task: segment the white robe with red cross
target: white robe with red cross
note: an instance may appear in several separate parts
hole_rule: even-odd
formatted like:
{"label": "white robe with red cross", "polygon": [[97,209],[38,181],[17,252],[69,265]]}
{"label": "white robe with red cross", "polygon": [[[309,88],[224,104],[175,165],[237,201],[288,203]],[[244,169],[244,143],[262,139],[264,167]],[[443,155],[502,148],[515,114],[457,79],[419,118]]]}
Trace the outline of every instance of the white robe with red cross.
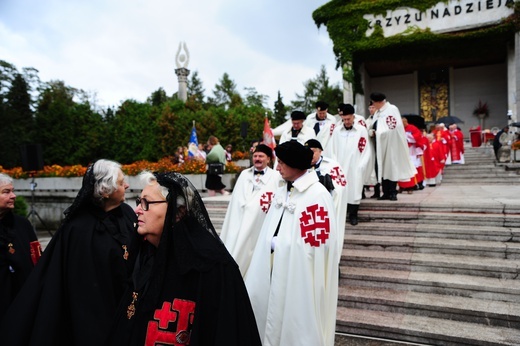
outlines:
{"label": "white robe with red cross", "polygon": [[[338,288],[338,268],[339,262],[338,243],[335,212],[331,195],[319,182],[317,175],[311,172],[307,172],[295,181],[291,193],[283,186],[276,191],[272,204],[263,225],[245,280],[246,285],[253,308],[260,335],[264,346],[295,345],[334,346],[334,341]],[[272,255],[271,253],[273,237],[281,218],[281,222]]]}
{"label": "white robe with red cross", "polygon": [[264,175],[253,176],[254,167],[242,171],[234,187],[230,202],[227,209],[220,236],[226,247],[239,266],[242,276],[247,272],[253,251],[255,247],[261,227],[269,209],[275,191],[283,180],[278,172],[268,167],[265,170]]}

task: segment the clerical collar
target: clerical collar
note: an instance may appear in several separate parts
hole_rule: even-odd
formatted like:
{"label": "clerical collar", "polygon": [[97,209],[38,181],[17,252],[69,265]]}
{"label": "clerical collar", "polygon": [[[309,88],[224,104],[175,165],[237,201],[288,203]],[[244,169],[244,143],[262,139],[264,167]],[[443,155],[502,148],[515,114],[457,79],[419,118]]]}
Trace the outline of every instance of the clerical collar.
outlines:
{"label": "clerical collar", "polygon": [[352,130],[353,126],[348,127],[344,125],[345,130],[348,130],[346,131]]}

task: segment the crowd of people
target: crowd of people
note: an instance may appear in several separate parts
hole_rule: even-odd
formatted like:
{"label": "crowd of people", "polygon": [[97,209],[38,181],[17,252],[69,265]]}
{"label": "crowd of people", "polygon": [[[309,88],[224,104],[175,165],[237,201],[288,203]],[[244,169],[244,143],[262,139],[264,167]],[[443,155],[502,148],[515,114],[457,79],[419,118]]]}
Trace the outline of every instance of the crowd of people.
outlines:
{"label": "crowd of people", "polygon": [[[0,271],[1,275],[0,330],[3,345],[156,345],[315,345],[330,346],[334,345],[339,268],[346,223],[358,225],[358,211],[368,186],[374,188],[373,198],[389,202],[396,201],[399,192],[419,190],[440,183],[444,165],[464,163],[463,133],[454,125],[438,124],[430,134],[418,128],[380,93],[371,93],[368,118],[358,115],[351,104],[339,104],[336,115],[330,114],[326,102],[316,102],[316,111],[308,115],[294,110],[275,150],[258,140],[251,145],[251,167],[242,171],[235,184],[220,235],[216,232],[199,193],[189,180],[179,173],[141,173],[141,191],[134,210],[125,201],[126,179],[118,162],[100,159],[89,166],[77,196],[65,213],[64,220],[43,253],[29,220],[13,214],[15,199],[13,179],[0,173]],[[230,145],[223,147],[215,136],[210,136],[199,157],[207,163],[206,187],[209,196],[229,194],[221,179],[233,151]],[[186,150],[179,148],[176,156],[180,165],[187,157]]]}

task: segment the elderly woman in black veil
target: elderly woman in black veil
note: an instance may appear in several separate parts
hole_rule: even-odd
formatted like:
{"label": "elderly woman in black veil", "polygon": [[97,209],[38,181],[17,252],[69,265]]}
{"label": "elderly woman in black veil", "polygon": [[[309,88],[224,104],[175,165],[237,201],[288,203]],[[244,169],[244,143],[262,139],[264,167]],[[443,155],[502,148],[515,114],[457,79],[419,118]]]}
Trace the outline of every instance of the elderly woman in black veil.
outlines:
{"label": "elderly woman in black veil", "polygon": [[138,232],[143,238],[132,278],[133,287],[125,294],[107,345],[217,345],[261,345],[256,323],[247,292],[237,265],[217,235],[198,192],[185,177],[177,173],[158,173],[142,172],[141,177],[145,186],[137,201]]}
{"label": "elderly woman in black veil", "polygon": [[125,203],[125,191],[128,187],[119,163],[102,159],[89,166],[83,180],[82,186],[72,205],[66,210],[63,222],[43,253],[42,257],[29,277],[25,285],[11,306],[1,324],[0,332],[2,345],[101,345],[106,338],[116,310],[131,274],[136,253],[132,247],[137,245],[137,235],[135,228],[136,216],[131,207]]}

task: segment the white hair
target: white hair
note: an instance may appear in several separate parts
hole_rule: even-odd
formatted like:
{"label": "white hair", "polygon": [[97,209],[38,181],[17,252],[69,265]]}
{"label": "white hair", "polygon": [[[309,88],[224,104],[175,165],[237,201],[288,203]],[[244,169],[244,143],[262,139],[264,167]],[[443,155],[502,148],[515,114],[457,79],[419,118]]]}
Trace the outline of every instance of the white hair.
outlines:
{"label": "white hair", "polygon": [[5,185],[12,184],[13,182],[13,178],[6,174],[2,173],[0,173],[0,185]]}
{"label": "white hair", "polygon": [[94,199],[101,200],[104,194],[112,194],[117,188],[117,182],[119,175],[121,171],[121,165],[117,162],[104,159],[100,159],[94,163],[93,170],[93,174],[95,179],[94,190],[93,195]]}
{"label": "white hair", "polygon": [[[148,171],[142,171],[139,175],[140,181],[145,185],[153,185],[153,184],[157,183],[157,179],[154,174]],[[169,189],[159,184],[157,184],[160,192],[161,192],[162,196],[166,199],[169,193]],[[183,196],[179,195],[176,200],[177,206],[182,206],[180,205],[186,206],[186,202]]]}

